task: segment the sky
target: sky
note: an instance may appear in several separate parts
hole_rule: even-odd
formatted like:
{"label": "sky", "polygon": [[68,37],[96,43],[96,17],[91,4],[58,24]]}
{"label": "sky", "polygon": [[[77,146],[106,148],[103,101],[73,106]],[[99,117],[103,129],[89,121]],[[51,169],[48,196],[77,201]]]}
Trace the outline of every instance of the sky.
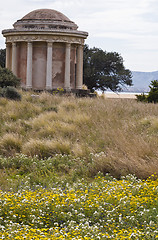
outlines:
{"label": "sky", "polygon": [[[61,12],[74,22],[79,26],[78,30],[87,31],[89,35],[85,43],[89,45],[89,47],[96,47],[108,52],[118,52],[123,58],[125,67],[133,71],[138,71],[149,72],[158,70],[158,0],[3,0],[0,5],[0,30],[13,28],[13,23],[20,19],[25,15],[30,12],[37,9],[46,8],[54,9]],[[0,34],[0,49],[5,48],[5,40],[2,34]]]}

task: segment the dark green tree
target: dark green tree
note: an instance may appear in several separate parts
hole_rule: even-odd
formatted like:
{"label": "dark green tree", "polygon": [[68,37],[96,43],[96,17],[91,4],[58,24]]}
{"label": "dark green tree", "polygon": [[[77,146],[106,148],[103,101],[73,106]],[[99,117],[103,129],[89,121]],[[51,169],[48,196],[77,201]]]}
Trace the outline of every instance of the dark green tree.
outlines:
{"label": "dark green tree", "polygon": [[6,49],[0,49],[0,67],[4,68],[5,67],[6,53]]}
{"label": "dark green tree", "polygon": [[9,69],[0,67],[0,86],[1,88],[9,86],[13,86],[16,87],[20,85],[20,79],[15,76]]}
{"label": "dark green tree", "polygon": [[136,95],[137,99],[137,101],[147,102],[152,103],[150,102],[157,103],[158,103],[158,80],[153,80],[152,82],[151,80],[150,87],[149,85],[150,90],[148,94],[143,94],[145,93],[138,95]]}
{"label": "dark green tree", "polygon": [[104,92],[105,90],[109,89],[113,91],[120,91],[122,88],[122,86],[127,85],[131,86],[132,84],[132,75],[130,70],[124,68],[123,59],[118,53],[114,52],[107,52],[95,47],[89,49],[88,45],[85,45],[84,50],[84,55],[83,70],[84,74],[83,79],[85,85],[92,91],[96,90],[100,90]]}
{"label": "dark green tree", "polygon": [[158,80],[153,80],[155,81],[151,81],[151,83],[149,87],[150,87],[150,90],[147,96],[147,100],[148,102],[152,102],[157,103],[158,101]]}

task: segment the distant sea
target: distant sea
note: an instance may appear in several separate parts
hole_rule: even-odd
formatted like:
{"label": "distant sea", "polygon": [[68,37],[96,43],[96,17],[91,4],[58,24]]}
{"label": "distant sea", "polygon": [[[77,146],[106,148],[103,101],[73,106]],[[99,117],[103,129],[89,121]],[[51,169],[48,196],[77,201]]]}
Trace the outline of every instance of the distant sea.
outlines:
{"label": "distant sea", "polygon": [[[141,94],[140,92],[138,93],[134,92],[136,93],[132,92],[117,92],[108,91],[104,92],[105,97],[108,98],[121,98],[126,99],[124,98],[129,99],[136,99],[136,95],[140,95]],[[97,91],[100,96],[102,93],[101,91]]]}

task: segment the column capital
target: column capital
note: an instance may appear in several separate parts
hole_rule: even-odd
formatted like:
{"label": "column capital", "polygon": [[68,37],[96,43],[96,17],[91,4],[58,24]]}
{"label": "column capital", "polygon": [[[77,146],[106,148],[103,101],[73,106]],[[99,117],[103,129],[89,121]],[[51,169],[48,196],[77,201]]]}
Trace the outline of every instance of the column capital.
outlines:
{"label": "column capital", "polygon": [[53,42],[47,42],[47,46],[50,47],[54,46],[53,45]]}
{"label": "column capital", "polygon": [[27,42],[28,45],[32,45],[34,43],[30,41]]}
{"label": "column capital", "polygon": [[81,49],[85,48],[84,47],[84,45],[80,44],[78,44],[77,47]]}
{"label": "column capital", "polygon": [[7,47],[10,47],[11,45],[12,44],[7,42],[5,43]]}
{"label": "column capital", "polygon": [[71,43],[67,42],[66,44],[66,48],[70,48],[71,47]]}

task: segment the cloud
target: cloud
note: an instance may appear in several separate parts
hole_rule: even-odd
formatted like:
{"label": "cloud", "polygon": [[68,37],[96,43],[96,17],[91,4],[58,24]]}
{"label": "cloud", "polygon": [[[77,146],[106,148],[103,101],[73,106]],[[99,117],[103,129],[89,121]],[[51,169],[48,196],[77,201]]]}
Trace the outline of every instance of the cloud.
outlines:
{"label": "cloud", "polygon": [[[80,30],[89,31],[89,36],[87,41],[91,46],[101,47],[105,50],[107,49],[111,50],[111,48],[125,56],[129,66],[131,60],[131,68],[136,65],[133,60],[134,53],[139,62],[142,54],[142,61],[146,69],[146,65],[149,64],[151,69],[153,63],[153,68],[158,67],[158,57],[156,52],[157,50],[158,34],[158,4],[157,0],[85,0],[13,0],[6,0],[1,3],[0,10],[0,29],[12,28],[12,24],[17,20],[21,18],[29,12],[39,8],[48,8],[55,9],[63,13],[78,25]],[[147,61],[147,57],[146,57],[147,52],[149,57],[153,56],[154,61],[150,60],[150,65]],[[4,40],[1,34],[0,41],[0,47],[4,47]]]}

